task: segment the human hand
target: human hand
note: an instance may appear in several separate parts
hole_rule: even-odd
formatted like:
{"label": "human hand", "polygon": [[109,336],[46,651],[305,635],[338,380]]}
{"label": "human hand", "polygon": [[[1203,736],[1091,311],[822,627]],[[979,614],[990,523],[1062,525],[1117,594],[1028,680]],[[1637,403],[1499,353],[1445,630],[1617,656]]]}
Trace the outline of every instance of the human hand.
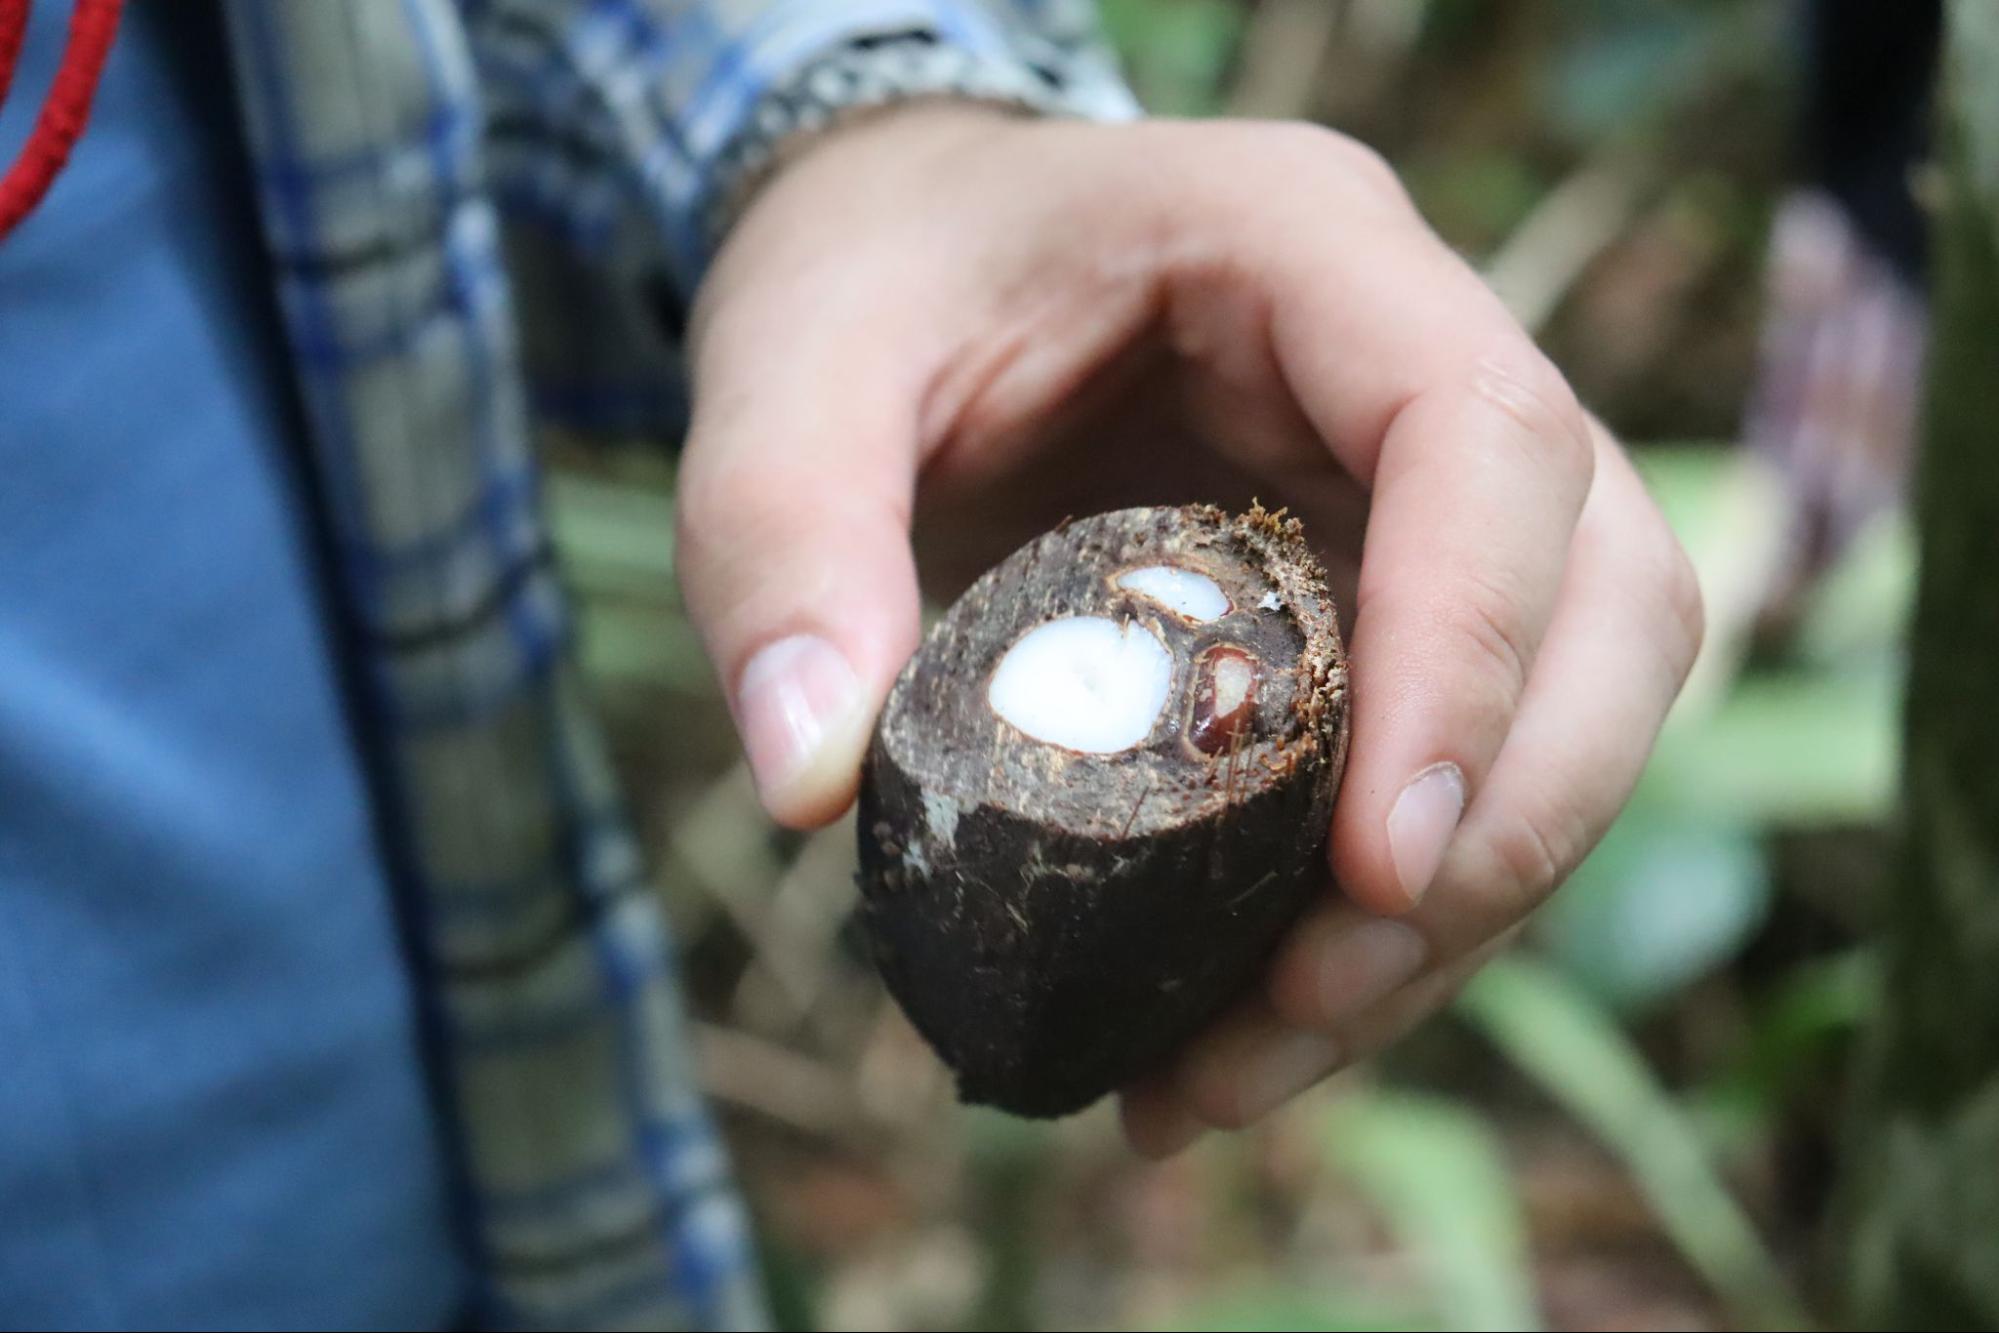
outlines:
{"label": "human hand", "polygon": [[1353,744],[1331,830],[1329,890],[1281,946],[1263,986],[1124,1102],[1126,1131],[1139,1150],[1163,1156],[1211,1126],[1244,1126],[1347,1061],[1380,1048],[1439,1006],[1592,848],[1628,796],[1700,641],[1700,597],[1685,558],[1624,457],[1476,275],[1428,230],[1380,159],[1347,138],[1306,126],[1235,121],[1105,125],[1016,119],[962,107],[909,108],[835,134],[780,173],[748,208],[703,285],[692,330],[696,412],[680,479],[680,568],[690,611],[727,689],[765,807],[801,829],[835,820],[851,801],[875,712],[919,639],[919,565],[942,596],[1062,516],[1139,503],[1286,504],[1307,522],[1349,614]]}

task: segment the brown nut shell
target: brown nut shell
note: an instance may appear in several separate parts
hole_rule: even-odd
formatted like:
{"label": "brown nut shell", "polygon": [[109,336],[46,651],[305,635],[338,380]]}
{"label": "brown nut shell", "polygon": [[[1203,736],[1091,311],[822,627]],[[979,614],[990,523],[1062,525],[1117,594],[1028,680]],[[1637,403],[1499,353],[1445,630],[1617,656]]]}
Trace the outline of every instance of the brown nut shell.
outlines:
{"label": "brown nut shell", "polygon": [[[1033,541],[981,578],[937,623],[888,696],[864,769],[858,825],[863,926],[887,988],[957,1078],[961,1098],[1031,1116],[1067,1115],[1151,1071],[1256,979],[1283,931],[1327,882],[1322,850],[1347,749],[1347,673],[1332,600],[1298,523],[1256,509],[1240,517],[1197,506],[1122,510],[1071,522]],[[1115,754],[1080,753],[1016,731],[987,705],[987,684],[1005,650],[1033,627],[1070,615],[1137,620],[1167,645],[1174,662],[1169,700],[1143,742]],[[1229,610],[1212,620],[1194,621],[1118,585],[1117,573],[1136,564],[1169,564],[1207,575],[1225,591]]]}

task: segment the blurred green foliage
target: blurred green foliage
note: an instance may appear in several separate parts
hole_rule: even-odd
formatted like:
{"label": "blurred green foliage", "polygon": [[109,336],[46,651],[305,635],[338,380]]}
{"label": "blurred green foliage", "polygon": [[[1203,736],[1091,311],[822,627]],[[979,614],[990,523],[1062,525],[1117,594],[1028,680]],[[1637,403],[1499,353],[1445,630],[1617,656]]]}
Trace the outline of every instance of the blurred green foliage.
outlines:
{"label": "blurred green foliage", "polygon": [[1451,1100],[1404,1091],[1382,1092],[1340,1100],[1325,1110],[1318,1133],[1329,1162],[1359,1185],[1418,1263],[1433,1304],[1433,1327],[1470,1330],[1496,1328],[1530,1331],[1542,1327],[1533,1292],[1525,1222],[1499,1138],[1475,1110]]}
{"label": "blurred green foliage", "polygon": [[1459,1002],[1460,1011],[1559,1103],[1620,1156],[1658,1212],[1663,1225],[1681,1251],[1738,1313],[1759,1327],[1798,1329],[1807,1321],[1756,1228],[1720,1180],[1693,1123],[1608,1014],[1557,973],[1518,957],[1494,960],[1470,982]]}
{"label": "blurred green foliage", "polygon": [[1103,0],[1100,9],[1105,27],[1122,54],[1130,84],[1151,112],[1161,115],[1186,116],[1211,115],[1220,110],[1232,59],[1248,19],[1245,7],[1234,0]]}
{"label": "blurred green foliage", "polygon": [[1413,1333],[1438,1327],[1431,1315],[1419,1306],[1398,1304],[1390,1300],[1348,1294],[1326,1286],[1252,1284],[1216,1292],[1191,1305],[1178,1319],[1163,1326],[1178,1333],[1259,1333],[1263,1330],[1324,1330],[1330,1333],[1371,1330],[1381,1333]]}

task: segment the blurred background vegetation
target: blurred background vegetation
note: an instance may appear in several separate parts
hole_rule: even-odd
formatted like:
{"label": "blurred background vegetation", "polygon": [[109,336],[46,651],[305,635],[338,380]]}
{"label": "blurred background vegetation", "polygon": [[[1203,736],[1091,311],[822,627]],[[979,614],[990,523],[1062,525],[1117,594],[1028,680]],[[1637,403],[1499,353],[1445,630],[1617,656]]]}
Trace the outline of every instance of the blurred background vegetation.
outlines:
{"label": "blurred background vegetation", "polygon": [[563,461],[553,493],[565,559],[584,608],[585,648],[679,928],[704,1065],[759,1215],[774,1294],[789,1326],[822,1328],[1796,1328],[1833,1308],[1824,1246],[1829,1155],[1845,1101],[1852,1032],[1877,995],[1868,939],[1876,887],[1887,878],[1911,544],[1900,511],[1886,513],[1820,584],[1778,650],[1758,640],[1752,610],[1772,531],[1770,483],[1736,443],[1756,364],[1769,222],[1786,180],[1796,49],[1785,6],[1748,0],[1666,4],[1628,0],[1109,0],[1103,10],[1141,96],[1156,113],[1309,117],[1354,133],[1389,156],[1440,233],[1485,271],[1597,411],[1626,438],[1701,569],[1713,624],[1707,653],[1631,809],[1514,954],[1486,972],[1452,1010],[1376,1065],[1342,1074],[1268,1124],[1152,1169],[1123,1150],[1109,1106],[1050,1127],[959,1110],[934,1061],[882,995],[851,930],[852,826],[801,839],[772,829],[757,811],[725,715],[672,592],[671,472],[645,459]]}

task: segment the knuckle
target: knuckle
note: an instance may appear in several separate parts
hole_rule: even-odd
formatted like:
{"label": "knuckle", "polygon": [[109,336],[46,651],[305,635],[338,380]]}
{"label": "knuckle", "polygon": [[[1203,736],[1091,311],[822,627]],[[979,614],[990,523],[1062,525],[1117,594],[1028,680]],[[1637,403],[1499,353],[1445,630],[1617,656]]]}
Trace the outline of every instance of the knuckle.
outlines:
{"label": "knuckle", "polygon": [[689,464],[681,473],[676,498],[676,533],[684,551],[698,558],[712,558],[775,535],[802,515],[787,486],[773,484],[769,469],[746,460],[710,458],[704,465]]}
{"label": "knuckle", "polygon": [[1525,688],[1535,650],[1517,610],[1521,600],[1490,575],[1472,573],[1465,583],[1456,625],[1457,638],[1469,652],[1473,677],[1486,681],[1492,692],[1491,706],[1510,712]]}
{"label": "knuckle", "polygon": [[1411,201],[1399,174],[1385,156],[1373,147],[1356,139],[1334,132],[1327,146],[1333,160],[1353,184],[1382,201],[1405,205]]}
{"label": "knuckle", "polygon": [[1362,200],[1393,209],[1413,212],[1414,206],[1397,171],[1384,155],[1369,145],[1331,128],[1305,121],[1265,122],[1255,126],[1261,166],[1295,186],[1301,175],[1349,198]]}
{"label": "knuckle", "polygon": [[1594,472],[1595,447],[1587,417],[1564,376],[1543,356],[1530,348],[1524,355],[1519,352],[1489,352],[1475,361],[1472,383],[1473,392],[1489,406],[1512,420],[1540,457],[1555,464],[1564,474],[1580,478],[1585,485]]}
{"label": "knuckle", "polygon": [[773,552],[782,551],[800,516],[790,502],[774,494],[768,480],[753,467],[727,462],[684,471],[676,497],[674,558],[677,581],[693,615],[712,629],[755,619],[768,611],[772,600],[781,600],[779,589],[772,584]]}
{"label": "knuckle", "polygon": [[725,549],[747,497],[745,469],[725,465],[697,466],[691,459],[680,475],[675,498],[675,538],[681,564],[696,565],[711,559]]}
{"label": "knuckle", "polygon": [[1547,898],[1569,875],[1587,852],[1590,839],[1581,817],[1559,807],[1547,806],[1526,811],[1504,822],[1493,834],[1492,849],[1504,876],[1508,919],[1521,916]]}

